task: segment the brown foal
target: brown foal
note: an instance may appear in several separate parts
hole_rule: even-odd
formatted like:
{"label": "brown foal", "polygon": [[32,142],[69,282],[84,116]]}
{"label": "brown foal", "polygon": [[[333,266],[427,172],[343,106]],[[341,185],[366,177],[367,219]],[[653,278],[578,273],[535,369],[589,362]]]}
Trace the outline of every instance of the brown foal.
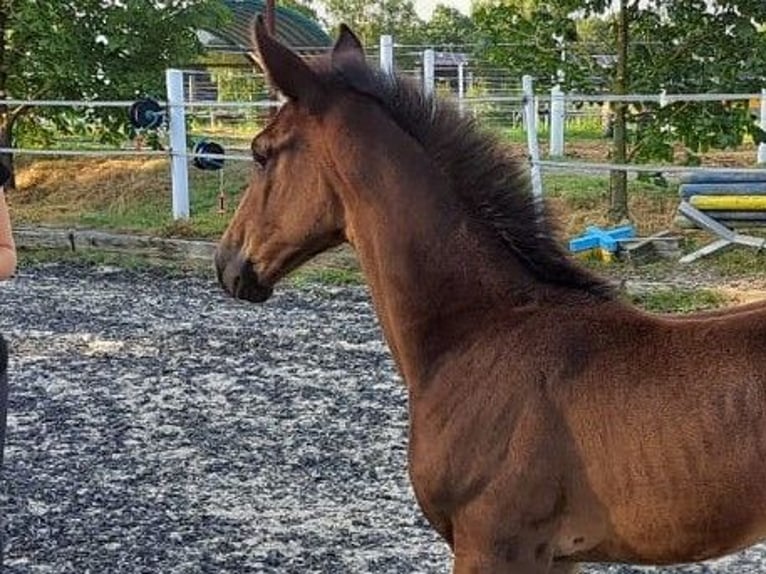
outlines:
{"label": "brown foal", "polygon": [[569,571],[579,561],[667,564],[708,559],[749,546],[766,536],[766,310],[758,307],[739,313],[670,318],[646,314],[620,299],[608,282],[577,266],[557,242],[550,221],[532,199],[524,165],[448,103],[430,99],[405,81],[370,69],[358,39],[344,26],[331,55],[307,63],[271,37],[260,20],[255,25],[255,41],[262,64],[287,101],[251,145],[257,170],[220,244],[215,260],[222,285],[235,297],[264,302],[280,279],[320,252],[346,241],[354,247],[368,282],[382,330],[410,394],[409,469],[416,496],[428,520],[453,549],[455,573],[534,574]]}

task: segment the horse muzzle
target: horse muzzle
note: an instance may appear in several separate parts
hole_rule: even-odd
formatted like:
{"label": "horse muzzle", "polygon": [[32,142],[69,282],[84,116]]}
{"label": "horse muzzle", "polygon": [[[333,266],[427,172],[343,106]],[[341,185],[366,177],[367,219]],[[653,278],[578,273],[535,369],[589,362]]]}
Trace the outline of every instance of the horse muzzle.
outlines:
{"label": "horse muzzle", "polygon": [[219,246],[215,254],[215,264],[218,280],[226,292],[236,298],[258,303],[266,301],[273,294],[273,286],[265,285],[260,282],[254,263],[247,258],[243,256],[240,249],[235,249],[225,246]]}

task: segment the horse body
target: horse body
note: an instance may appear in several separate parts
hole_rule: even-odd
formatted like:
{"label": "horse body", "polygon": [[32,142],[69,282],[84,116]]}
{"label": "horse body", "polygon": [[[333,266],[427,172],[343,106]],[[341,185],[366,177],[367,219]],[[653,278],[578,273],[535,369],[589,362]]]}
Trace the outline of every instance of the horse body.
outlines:
{"label": "horse body", "polygon": [[252,144],[259,170],[221,241],[216,260],[220,281],[233,295],[255,301],[265,301],[278,279],[317,253],[346,240],[353,245],[367,279],[381,327],[408,389],[410,414],[410,476],[423,513],[454,550],[455,572],[539,574],[566,571],[574,562],[592,560],[663,564],[709,558],[744,547],[766,536],[766,414],[766,311],[755,307],[739,313],[677,319],[648,315],[622,302],[606,282],[577,267],[550,236],[550,230],[530,196],[523,169],[490,140],[477,136],[472,124],[367,68],[357,39],[345,29],[329,59],[309,67],[259,27],[256,42],[266,70],[290,100]]}
{"label": "horse body", "polygon": [[[707,357],[695,355],[688,342],[700,334],[703,322],[656,319],[613,302],[596,304],[577,313],[564,306],[517,321],[498,317],[498,335],[476,342],[463,361],[455,361],[437,374],[432,390],[412,400],[411,469],[414,487],[425,511],[445,538],[454,542],[461,517],[476,512],[475,520],[497,536],[507,524],[509,546],[522,531],[542,529],[552,557],[583,561],[615,561],[658,564],[703,560],[751,545],[766,534],[766,496],[761,486],[766,478],[766,383],[764,358],[751,365],[753,376],[743,379],[730,361],[739,341],[763,339],[766,329],[753,323],[736,325],[717,319],[705,319]],[[513,348],[534,348],[537,353],[520,360]],[[535,500],[545,503],[535,512],[517,507]],[[512,522],[519,514],[527,514],[529,523],[523,526]],[[489,541],[494,537],[485,531],[480,537]],[[545,359],[551,356],[559,358],[554,365]],[[499,332],[502,324],[515,326]],[[699,370],[702,361],[711,368]]]}
{"label": "horse body", "polygon": [[[622,344],[604,346],[606,352],[592,358],[580,376],[572,377],[574,391],[564,397],[565,412],[583,460],[588,462],[587,480],[609,512],[612,536],[600,550],[611,558],[644,563],[668,563],[701,560],[742,548],[766,535],[766,496],[759,486],[766,477],[763,455],[766,451],[766,365],[757,341],[764,341],[764,315],[752,322],[739,318],[740,323],[718,320],[669,322],[645,316],[636,323],[622,319],[611,324],[613,331],[624,331]],[[608,315],[591,319],[606,330]],[[743,354],[753,359],[746,367],[739,363]]]}

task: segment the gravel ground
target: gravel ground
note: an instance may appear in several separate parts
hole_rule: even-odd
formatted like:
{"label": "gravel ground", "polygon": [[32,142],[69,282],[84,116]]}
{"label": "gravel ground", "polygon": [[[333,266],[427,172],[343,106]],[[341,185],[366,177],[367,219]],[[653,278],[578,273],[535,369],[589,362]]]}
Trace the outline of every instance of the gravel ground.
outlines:
{"label": "gravel ground", "polygon": [[[365,289],[318,287],[280,291],[267,305],[257,306],[228,299],[209,278],[69,264],[48,264],[25,268],[16,280],[0,285],[0,328],[12,345],[9,431],[0,502],[6,534],[5,563],[6,573],[176,573],[321,572],[448,573],[448,549],[432,532],[416,507],[406,473],[406,395],[383,344]],[[725,560],[682,571],[742,573],[766,572],[764,546]],[[586,572],[624,574],[639,570],[616,566],[587,567]]]}

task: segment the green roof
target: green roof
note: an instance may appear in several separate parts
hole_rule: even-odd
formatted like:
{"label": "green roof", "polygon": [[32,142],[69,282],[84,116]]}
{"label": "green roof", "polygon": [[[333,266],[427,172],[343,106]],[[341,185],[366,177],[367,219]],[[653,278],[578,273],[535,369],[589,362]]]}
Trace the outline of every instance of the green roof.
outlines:
{"label": "green roof", "polygon": [[[233,18],[216,29],[204,31],[213,36],[205,41],[209,49],[214,51],[241,50],[250,50],[250,35],[252,23],[256,15],[265,12],[266,4],[265,0],[223,0],[223,4],[231,10]],[[276,11],[276,35],[284,43],[296,49],[307,48],[324,48],[331,45],[332,40],[319,24],[298,11],[283,7],[277,6]]]}

